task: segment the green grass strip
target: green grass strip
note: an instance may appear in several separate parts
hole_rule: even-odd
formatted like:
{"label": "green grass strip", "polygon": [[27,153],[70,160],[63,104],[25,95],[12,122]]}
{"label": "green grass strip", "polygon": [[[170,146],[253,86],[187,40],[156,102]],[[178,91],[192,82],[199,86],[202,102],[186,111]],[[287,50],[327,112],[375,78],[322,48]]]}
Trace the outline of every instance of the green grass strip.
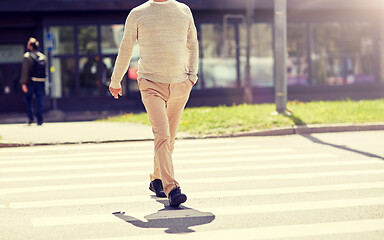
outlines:
{"label": "green grass strip", "polygon": [[[230,134],[255,130],[268,129],[280,127],[286,127],[310,124],[326,124],[349,123],[361,123],[384,122],[384,99],[372,100],[353,101],[349,100],[341,101],[317,101],[305,103],[296,101],[289,102],[287,105],[288,110],[292,112],[292,116],[272,115],[271,113],[275,111],[275,104],[257,104],[251,105],[245,104],[230,106],[186,108],[183,113],[182,119],[179,126],[179,131],[200,135],[223,134]],[[136,114],[131,113],[115,117],[108,118],[107,121],[122,122],[133,122],[146,124],[150,124],[146,113]]]}

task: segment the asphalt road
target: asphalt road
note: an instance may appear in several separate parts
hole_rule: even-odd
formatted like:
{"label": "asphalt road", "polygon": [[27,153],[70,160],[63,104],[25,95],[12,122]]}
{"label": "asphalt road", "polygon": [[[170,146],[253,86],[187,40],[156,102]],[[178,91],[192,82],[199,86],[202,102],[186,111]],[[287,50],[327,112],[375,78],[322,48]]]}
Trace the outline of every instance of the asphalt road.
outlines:
{"label": "asphalt road", "polygon": [[47,146],[0,149],[0,240],[27,239],[31,240],[92,239],[108,240],[133,239],[240,239],[357,240],[384,240],[384,131],[367,132],[358,132],[268,137],[252,137],[198,140],[181,140],[177,142],[174,157],[176,176],[188,198],[187,202],[178,209],[169,208],[167,200],[157,198],[148,190],[149,176],[152,166],[152,142],[138,142]]}

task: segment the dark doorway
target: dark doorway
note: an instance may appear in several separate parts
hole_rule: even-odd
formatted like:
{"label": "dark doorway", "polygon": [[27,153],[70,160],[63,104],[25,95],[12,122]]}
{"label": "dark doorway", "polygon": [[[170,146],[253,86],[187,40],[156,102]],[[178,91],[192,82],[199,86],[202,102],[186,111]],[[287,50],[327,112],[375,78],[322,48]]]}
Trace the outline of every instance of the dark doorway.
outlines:
{"label": "dark doorway", "polygon": [[19,82],[21,71],[21,63],[13,63],[11,64],[0,64],[0,112],[19,112],[24,110],[24,105],[23,98]]}

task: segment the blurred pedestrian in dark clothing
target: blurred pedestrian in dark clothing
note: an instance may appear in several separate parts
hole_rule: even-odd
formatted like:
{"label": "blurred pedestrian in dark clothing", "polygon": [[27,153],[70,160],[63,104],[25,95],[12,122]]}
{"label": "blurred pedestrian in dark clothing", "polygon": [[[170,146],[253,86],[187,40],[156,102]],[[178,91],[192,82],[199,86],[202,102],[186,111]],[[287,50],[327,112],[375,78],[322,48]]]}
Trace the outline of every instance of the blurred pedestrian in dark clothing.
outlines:
{"label": "blurred pedestrian in dark clothing", "polygon": [[36,119],[38,125],[43,125],[43,101],[45,93],[45,86],[46,72],[47,68],[46,59],[45,55],[38,51],[39,49],[39,42],[34,38],[30,38],[27,45],[27,51],[24,55],[20,82],[24,93],[25,101],[27,109],[28,121],[29,125],[34,122],[33,99],[35,95],[36,103]]}

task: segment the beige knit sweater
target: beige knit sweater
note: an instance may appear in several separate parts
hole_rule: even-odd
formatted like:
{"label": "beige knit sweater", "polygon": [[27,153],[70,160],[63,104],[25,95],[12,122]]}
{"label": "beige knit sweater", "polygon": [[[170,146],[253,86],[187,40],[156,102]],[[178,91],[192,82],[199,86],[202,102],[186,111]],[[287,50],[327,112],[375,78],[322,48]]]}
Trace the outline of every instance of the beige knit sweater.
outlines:
{"label": "beige knit sweater", "polygon": [[120,46],[111,80],[111,87],[116,89],[121,88],[121,81],[128,68],[132,55],[132,51],[136,41],[139,43],[140,55],[138,75],[138,79],[143,78],[153,81],[164,83],[177,83],[182,82],[188,79],[195,83],[197,82],[198,62],[198,43],[196,29],[191,11],[188,6],[175,0],[170,0],[160,3],[150,0],[145,3],[133,9],[129,14],[126,20],[123,40]]}

